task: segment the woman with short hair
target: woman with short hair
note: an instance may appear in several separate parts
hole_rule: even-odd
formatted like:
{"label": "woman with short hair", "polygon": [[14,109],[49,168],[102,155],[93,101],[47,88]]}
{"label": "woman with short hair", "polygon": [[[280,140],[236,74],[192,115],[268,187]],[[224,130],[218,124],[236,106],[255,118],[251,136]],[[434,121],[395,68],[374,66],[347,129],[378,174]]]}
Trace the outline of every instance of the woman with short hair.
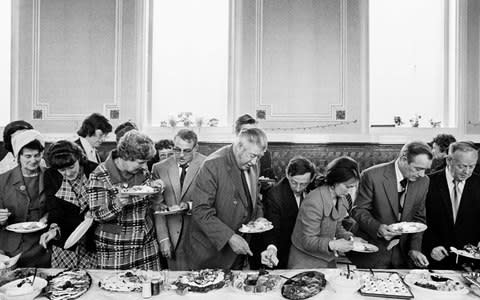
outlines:
{"label": "woman with short hair", "polygon": [[6,230],[7,225],[23,222],[47,222],[46,202],[44,188],[44,169],[40,165],[44,148],[44,139],[38,131],[32,129],[19,131],[12,136],[12,147],[13,153],[17,160],[18,166],[5,173],[0,175],[0,248],[6,255],[11,256],[22,253],[17,263],[17,267],[50,267],[50,253],[39,245],[39,239],[43,231],[42,230],[28,233],[19,233]]}
{"label": "woman with short hair", "polygon": [[52,268],[96,268],[95,246],[93,239],[93,232],[94,226],[70,249],[63,249],[66,241],[70,235],[87,217],[91,217],[88,206],[87,183],[90,173],[97,167],[96,163],[87,160],[85,155],[80,147],[74,143],[66,140],[60,140],[49,147],[45,156],[50,168],[45,171],[45,190],[47,197],[46,203],[49,216],[50,230],[41,236],[40,243],[45,249],[50,242],[52,245]]}
{"label": "woman with short hair", "polygon": [[[121,138],[116,148],[105,162],[99,165],[95,171],[91,174],[88,189],[89,204],[94,219],[100,223],[95,232],[95,241],[97,252],[97,259],[98,267],[104,269],[129,269],[136,268],[154,270],[160,270],[159,255],[159,248],[152,218],[153,208],[159,211],[163,188],[163,184],[161,180],[152,181],[151,176],[147,169],[147,163],[155,154],[154,144],[150,138],[135,130],[131,130]],[[151,196],[130,196],[122,193],[121,189],[140,185],[158,186],[162,192]]]}
{"label": "woman with short hair", "polygon": [[353,250],[353,234],[344,229],[341,222],[347,213],[347,205],[346,195],[358,186],[359,178],[358,163],[351,158],[343,156],[334,160],[327,166],[326,174],[322,181],[321,185],[308,194],[300,207],[291,239],[292,243],[289,255],[288,268],[304,269],[319,268],[336,268],[335,252],[347,252]]}

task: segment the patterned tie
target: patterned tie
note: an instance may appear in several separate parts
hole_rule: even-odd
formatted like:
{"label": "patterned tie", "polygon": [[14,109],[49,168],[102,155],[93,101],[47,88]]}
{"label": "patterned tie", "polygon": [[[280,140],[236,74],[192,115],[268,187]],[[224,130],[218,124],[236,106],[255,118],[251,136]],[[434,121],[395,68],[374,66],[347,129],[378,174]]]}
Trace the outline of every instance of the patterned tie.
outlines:
{"label": "patterned tie", "polygon": [[180,185],[182,191],[183,187],[183,186],[186,174],[186,169],[188,168],[188,164],[182,164],[184,165],[180,165],[181,170],[182,169],[180,177]]}
{"label": "patterned tie", "polygon": [[453,218],[455,224],[459,207],[459,185],[459,181],[458,181],[454,179],[453,182],[454,186],[453,187],[453,197],[452,201],[453,213]]}
{"label": "patterned tie", "polygon": [[347,211],[350,216],[351,212],[351,211],[353,207],[353,203],[352,198],[350,194],[347,194],[345,197],[347,201],[348,204]]}
{"label": "patterned tie", "polygon": [[402,186],[402,191],[398,192],[399,206],[399,212],[398,221],[399,219],[400,221],[403,210],[405,199],[405,194],[408,181],[408,180],[409,179],[405,178],[400,181],[401,188]]}

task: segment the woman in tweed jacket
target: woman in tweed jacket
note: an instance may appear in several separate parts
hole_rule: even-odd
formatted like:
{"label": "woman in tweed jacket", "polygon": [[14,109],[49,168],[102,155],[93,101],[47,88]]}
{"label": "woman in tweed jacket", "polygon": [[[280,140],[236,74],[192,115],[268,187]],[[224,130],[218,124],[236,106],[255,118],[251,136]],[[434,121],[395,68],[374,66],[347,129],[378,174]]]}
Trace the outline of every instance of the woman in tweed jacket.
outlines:
{"label": "woman in tweed jacket", "polygon": [[145,135],[135,130],[126,133],[120,140],[116,148],[105,162],[100,164],[95,171],[91,174],[87,190],[90,208],[94,219],[100,223],[95,232],[95,243],[97,251],[97,264],[100,269],[129,269],[136,268],[148,270],[160,270],[159,255],[159,249],[152,219],[153,209],[158,209],[161,199],[161,193],[150,196],[127,196],[119,191],[124,188],[140,185],[147,185],[159,187],[163,190],[163,184],[160,180],[152,181],[147,168],[147,162],[155,155],[155,149],[152,140]]}
{"label": "woman in tweed jacket", "polygon": [[294,229],[291,237],[292,243],[289,256],[288,268],[304,269],[315,268],[332,268],[336,267],[335,252],[347,252],[353,250],[353,234],[344,229],[341,221],[347,214],[346,206],[348,205],[345,197],[349,192],[357,187],[359,178],[358,164],[352,159],[348,157],[341,157],[332,161],[327,167],[326,175],[319,187],[309,193],[300,206]]}

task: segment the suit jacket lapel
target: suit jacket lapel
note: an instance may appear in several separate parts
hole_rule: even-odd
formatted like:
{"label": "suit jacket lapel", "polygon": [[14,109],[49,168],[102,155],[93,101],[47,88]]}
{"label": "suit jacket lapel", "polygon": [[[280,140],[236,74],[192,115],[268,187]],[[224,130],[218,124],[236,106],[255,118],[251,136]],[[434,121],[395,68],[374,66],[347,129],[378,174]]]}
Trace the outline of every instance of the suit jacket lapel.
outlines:
{"label": "suit jacket lapel", "polygon": [[450,225],[453,226],[454,222],[453,221],[453,214],[452,205],[450,197],[450,190],[449,190],[445,172],[442,172],[441,180],[440,184],[437,185],[438,191],[437,195],[440,195],[440,201],[442,202],[441,205],[445,206],[445,211],[449,213],[447,213],[447,218]]}
{"label": "suit jacket lapel", "polygon": [[[474,191],[471,190],[471,183],[470,178],[466,180],[462,194],[460,201],[460,203],[457,214],[455,225],[456,226],[460,224],[462,219],[464,218],[461,216],[467,212],[465,211],[472,207],[473,207],[469,200],[473,199],[471,195],[474,195]],[[452,213],[452,224],[453,222],[453,211]]]}
{"label": "suit jacket lapel", "polygon": [[238,168],[233,152],[233,146],[231,146],[228,150],[227,171],[230,176],[232,183],[237,191],[243,204],[246,209],[248,209],[248,199],[244,189],[243,186],[242,180],[240,176],[242,171]]}
{"label": "suit jacket lapel", "polygon": [[399,201],[398,196],[397,181],[394,162],[390,163],[384,173],[385,179],[383,183],[385,191],[387,197],[393,212],[396,220],[398,218],[399,210]]}
{"label": "suit jacket lapel", "polygon": [[285,201],[285,205],[287,210],[285,211],[295,210],[295,215],[298,214],[298,207],[296,199],[292,190],[289,185],[288,180],[285,176],[282,180],[282,194],[286,196],[284,197]]}
{"label": "suit jacket lapel", "polygon": [[181,196],[183,199],[183,197],[190,186],[193,180],[199,169],[200,164],[200,160],[198,158],[198,153],[195,153],[193,159],[190,163],[188,168],[186,174],[184,181],[183,188],[181,192]]}
{"label": "suit jacket lapel", "polygon": [[168,176],[175,195],[177,205],[180,201],[181,197],[180,182],[179,169],[174,158],[172,157],[173,158],[169,161],[168,172]]}

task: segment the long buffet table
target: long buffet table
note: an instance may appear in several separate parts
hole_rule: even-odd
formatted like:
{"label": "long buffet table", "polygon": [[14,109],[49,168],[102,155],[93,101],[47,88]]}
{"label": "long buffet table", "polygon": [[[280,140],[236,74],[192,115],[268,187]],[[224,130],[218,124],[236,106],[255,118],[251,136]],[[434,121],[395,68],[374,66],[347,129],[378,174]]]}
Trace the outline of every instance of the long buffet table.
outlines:
{"label": "long buffet table", "polygon": [[[193,299],[197,300],[202,299],[217,300],[270,299],[284,299],[281,294],[279,289],[274,291],[260,294],[252,294],[241,291],[229,286],[218,290],[211,291],[207,293],[197,293],[189,292],[184,295],[179,295],[174,291],[163,291],[158,295],[150,297],[151,300],[160,299],[171,299],[184,300]],[[110,275],[115,273],[115,271],[99,270],[88,270],[93,280],[92,285],[88,292],[79,298],[81,300],[116,300],[143,299],[141,293],[118,293],[106,291],[100,288],[98,284],[100,280]],[[338,273],[338,269],[318,269],[317,271],[324,273],[327,279],[327,285],[325,289],[315,296],[309,299],[315,300],[324,299],[332,300],[343,299],[347,300],[354,299],[392,299],[390,298],[366,297],[356,293],[352,294],[335,291],[328,283],[328,278]],[[421,300],[423,299],[428,300],[440,298],[441,299],[459,300],[480,299],[471,292],[465,295],[457,295],[439,296],[433,292],[424,291],[417,288],[412,288],[411,290],[415,298]],[[306,270],[274,270],[269,273],[291,277],[300,272]],[[186,272],[172,272],[168,272],[169,282],[173,282],[180,274],[184,274]],[[62,270],[55,269],[41,269],[40,271],[47,274],[56,274]],[[462,274],[452,271],[446,271],[449,277],[460,278]],[[397,272],[401,275],[407,274],[410,270],[387,270]],[[46,299],[43,296],[36,299]],[[442,274],[440,270],[438,274]]]}

